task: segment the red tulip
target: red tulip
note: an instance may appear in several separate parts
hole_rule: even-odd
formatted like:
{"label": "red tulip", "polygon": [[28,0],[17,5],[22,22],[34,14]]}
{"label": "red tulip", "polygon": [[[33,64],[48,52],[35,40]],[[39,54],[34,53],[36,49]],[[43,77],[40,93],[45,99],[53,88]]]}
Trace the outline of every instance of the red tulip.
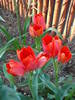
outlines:
{"label": "red tulip", "polygon": [[42,39],[42,43],[44,51],[49,54],[50,57],[53,57],[57,56],[62,44],[62,43],[58,36],[53,37],[48,34],[46,34]]}
{"label": "red tulip", "polygon": [[63,46],[60,50],[58,54],[58,61],[63,62],[61,63],[66,63],[67,62],[71,59],[72,55],[68,47],[67,46]]}
{"label": "red tulip", "polygon": [[39,68],[40,68],[44,66],[48,61],[50,59],[49,55],[45,54],[47,53],[42,52],[38,54],[37,57],[36,61],[38,69]]}
{"label": "red tulip", "polygon": [[39,37],[42,33],[43,35],[43,30],[42,26],[35,24],[31,24],[29,27],[29,32],[32,37]]}
{"label": "red tulip", "polygon": [[11,60],[6,64],[7,70],[8,73],[13,75],[14,76],[23,76],[25,71],[24,70],[24,66],[21,62],[13,61],[15,60]]}
{"label": "red tulip", "polygon": [[48,62],[49,58],[47,54],[43,52],[39,54],[36,56],[34,52],[30,46],[26,47],[28,48],[23,47],[21,50],[17,50],[17,55],[20,61],[21,62],[13,61],[15,60],[11,60],[6,64],[7,70],[7,72],[13,75],[18,76],[23,76],[24,74],[24,73],[35,70],[38,68],[41,68],[42,67]]}
{"label": "red tulip", "polygon": [[38,13],[40,14],[35,14],[33,18],[33,23],[36,24],[41,25],[43,27],[43,31],[44,30],[46,26],[45,25],[45,21],[43,16],[42,13]]}
{"label": "red tulip", "polygon": [[17,55],[20,61],[24,64],[25,68],[26,73],[27,72],[35,69],[35,63],[36,57],[34,52],[30,46],[26,47],[28,48],[23,47],[21,50],[17,50]]}

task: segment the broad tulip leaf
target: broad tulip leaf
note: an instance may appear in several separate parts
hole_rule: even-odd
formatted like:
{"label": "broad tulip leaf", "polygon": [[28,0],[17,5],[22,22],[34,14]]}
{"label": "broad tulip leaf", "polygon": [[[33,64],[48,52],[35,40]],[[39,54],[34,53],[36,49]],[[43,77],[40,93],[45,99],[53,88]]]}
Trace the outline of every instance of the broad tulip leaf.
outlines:
{"label": "broad tulip leaf", "polygon": [[38,74],[36,74],[33,76],[32,83],[32,90],[34,94],[37,99],[38,100]]}
{"label": "broad tulip leaf", "polygon": [[51,94],[48,93],[48,97],[46,97],[50,100],[56,99],[55,98],[55,96]]}
{"label": "broad tulip leaf", "polygon": [[31,97],[25,96],[21,94],[20,96],[21,100],[33,100]]}
{"label": "broad tulip leaf", "polygon": [[1,77],[0,75],[0,88],[2,86],[3,82],[2,78]]}
{"label": "broad tulip leaf", "polygon": [[21,100],[19,95],[18,94],[15,90],[4,85],[0,88],[0,100]]}
{"label": "broad tulip leaf", "polygon": [[51,79],[48,79],[44,74],[40,76],[40,78],[44,85],[45,85],[52,91],[56,94],[57,94],[57,89],[55,85],[49,80]]}

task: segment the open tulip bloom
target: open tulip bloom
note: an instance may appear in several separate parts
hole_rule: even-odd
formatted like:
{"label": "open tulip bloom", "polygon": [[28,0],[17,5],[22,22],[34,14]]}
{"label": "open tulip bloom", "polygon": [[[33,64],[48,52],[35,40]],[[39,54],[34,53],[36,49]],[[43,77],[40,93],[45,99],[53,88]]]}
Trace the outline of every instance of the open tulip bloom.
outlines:
{"label": "open tulip bloom", "polygon": [[58,36],[52,37],[51,35],[47,34],[42,38],[42,42],[43,50],[47,53],[48,53],[50,57],[54,57],[58,55],[58,53],[62,45],[62,41],[60,40]]}
{"label": "open tulip bloom", "polygon": [[58,61],[63,62],[61,63],[66,63],[71,59],[72,55],[68,47],[67,46],[63,46],[60,50],[58,54]]}
{"label": "open tulip bloom", "polygon": [[28,48],[23,47],[21,50],[17,50],[17,54],[18,58],[20,61],[18,62],[14,60],[10,60],[6,65],[7,69],[7,72],[15,76],[23,76],[24,74],[25,73],[35,70],[42,67],[48,62],[49,58],[47,54],[43,52],[40,53],[36,56],[34,52],[30,46],[26,47]]}

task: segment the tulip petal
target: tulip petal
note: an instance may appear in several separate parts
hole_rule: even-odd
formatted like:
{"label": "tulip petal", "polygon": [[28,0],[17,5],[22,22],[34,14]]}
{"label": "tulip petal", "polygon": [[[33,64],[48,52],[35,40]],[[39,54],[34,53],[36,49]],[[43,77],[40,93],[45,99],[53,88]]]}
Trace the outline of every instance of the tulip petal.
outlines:
{"label": "tulip petal", "polygon": [[13,75],[14,76],[23,76],[25,71],[24,72],[24,67],[25,67],[21,62],[13,61],[15,60],[11,60],[6,64],[7,70],[8,73]]}
{"label": "tulip petal", "polygon": [[47,53],[48,53],[50,57],[56,57],[57,56],[60,49],[62,45],[62,43],[58,36],[53,37],[48,34],[46,34],[42,39],[43,50]]}
{"label": "tulip petal", "polygon": [[46,28],[45,21],[43,16],[42,13],[38,13],[40,14],[35,14],[33,18],[33,23],[36,24],[41,25],[43,28],[43,30]]}
{"label": "tulip petal", "polygon": [[20,61],[23,62],[23,60],[27,57],[31,55],[34,59],[35,58],[35,54],[31,47],[29,45],[27,48],[23,47],[23,48],[20,49],[22,50],[17,50],[17,55]]}
{"label": "tulip petal", "polygon": [[35,24],[31,24],[29,27],[29,32],[32,37],[39,37],[42,33],[43,35],[43,30],[42,26]]}
{"label": "tulip petal", "polygon": [[50,58],[46,53],[42,52],[41,53],[37,55],[37,59],[36,60],[37,64],[37,68],[41,68],[42,67],[47,63]]}
{"label": "tulip petal", "polygon": [[58,54],[58,61],[63,62],[61,63],[66,63],[71,59],[72,55],[68,47],[67,46],[63,46],[60,50]]}

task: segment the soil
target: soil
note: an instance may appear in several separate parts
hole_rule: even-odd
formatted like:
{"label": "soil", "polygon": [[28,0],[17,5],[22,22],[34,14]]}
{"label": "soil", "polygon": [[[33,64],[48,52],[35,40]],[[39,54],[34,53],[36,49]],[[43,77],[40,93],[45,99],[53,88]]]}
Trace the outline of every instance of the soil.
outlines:
{"label": "soil", "polygon": [[[7,10],[5,10],[2,8],[0,8],[0,16],[1,16],[5,19],[5,23],[2,23],[7,29],[9,33],[13,36],[17,36],[18,34],[17,23],[17,19],[15,15],[16,14],[14,14]],[[61,69],[60,76],[61,77],[62,76],[66,77],[68,75],[72,75],[74,83],[75,81],[75,55],[73,55],[71,60],[66,64],[63,65]],[[0,70],[2,70],[2,66],[4,62],[5,64],[7,60],[8,62],[9,59],[15,58],[15,53],[13,52],[9,52],[5,54],[4,58],[5,58],[7,59],[5,60],[4,61],[2,57],[2,59],[0,59]],[[75,38],[71,41],[73,42],[68,43],[68,45],[70,48],[71,52],[75,53]],[[6,39],[4,35],[0,32],[0,47],[4,44],[6,43]],[[22,92],[24,95],[29,95],[29,90],[27,87],[26,91],[27,90],[25,94],[24,89],[25,88],[18,88],[18,91]],[[9,84],[7,80],[5,78],[2,71],[1,73],[0,71],[0,75],[3,79],[5,83],[5,84]],[[47,69],[46,73],[49,73],[52,77],[53,73],[53,68],[48,68],[50,69]],[[23,26],[24,18],[21,18],[21,26]],[[21,81],[17,78],[16,81],[19,82]],[[25,80],[23,79],[22,79],[20,80]]]}

